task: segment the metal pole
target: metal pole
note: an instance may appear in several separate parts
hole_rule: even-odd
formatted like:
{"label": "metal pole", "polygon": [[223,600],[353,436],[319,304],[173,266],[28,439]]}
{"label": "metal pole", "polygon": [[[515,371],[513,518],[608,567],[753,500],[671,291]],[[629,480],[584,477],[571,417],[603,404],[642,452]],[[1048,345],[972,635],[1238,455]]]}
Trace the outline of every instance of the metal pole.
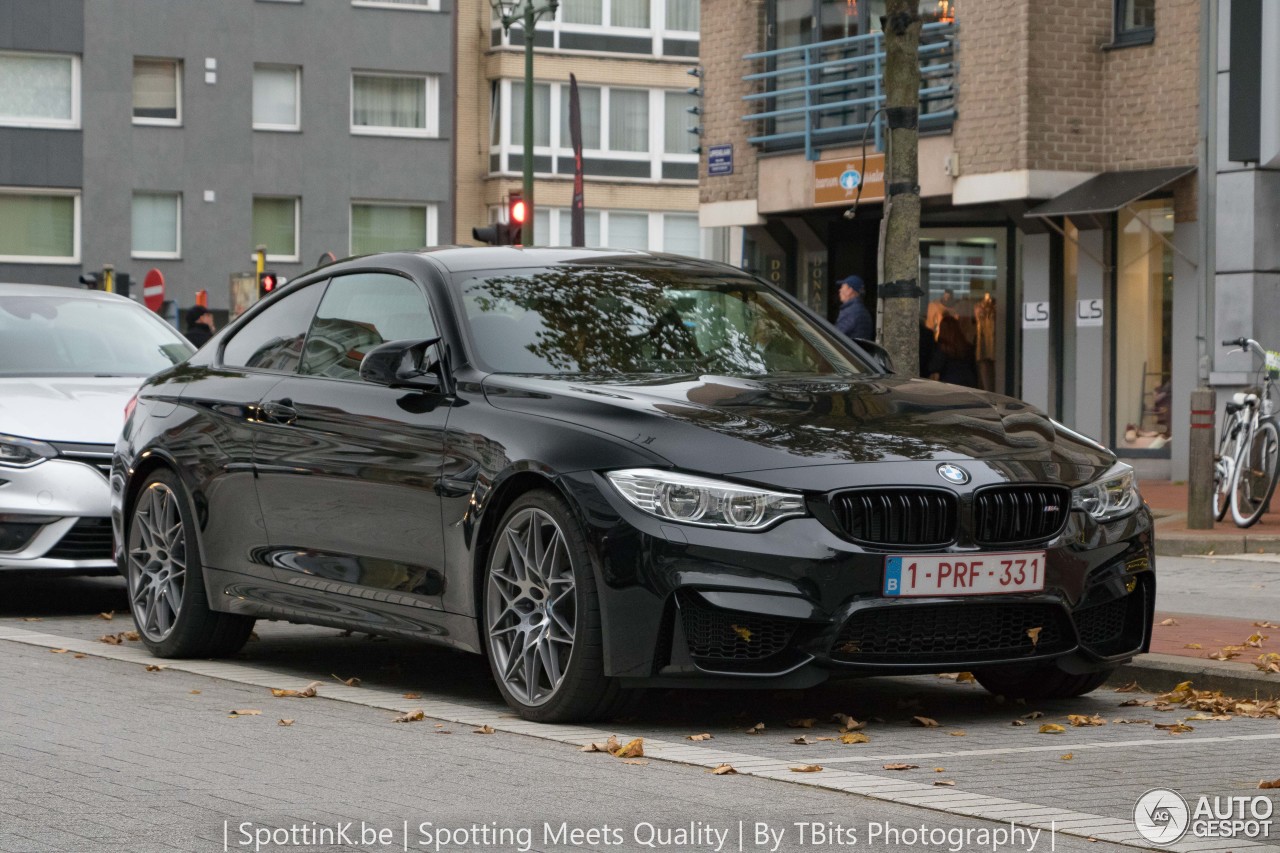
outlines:
{"label": "metal pole", "polygon": [[536,24],[536,16],[532,0],[526,0],[524,15],[525,66],[524,81],[524,115],[522,164],[523,168],[523,198],[526,208],[526,220],[522,227],[522,244],[527,245],[536,245],[534,225],[535,221],[534,183],[534,31]]}

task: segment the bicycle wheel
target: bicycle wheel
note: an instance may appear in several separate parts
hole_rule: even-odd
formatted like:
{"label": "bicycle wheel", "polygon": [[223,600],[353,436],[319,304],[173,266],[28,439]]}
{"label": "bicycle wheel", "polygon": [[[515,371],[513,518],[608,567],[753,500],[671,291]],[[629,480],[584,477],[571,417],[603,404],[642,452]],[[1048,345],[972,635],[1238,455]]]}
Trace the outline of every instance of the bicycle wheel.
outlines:
{"label": "bicycle wheel", "polygon": [[1238,469],[1231,498],[1231,509],[1234,521],[1240,527],[1249,527],[1256,523],[1264,512],[1276,486],[1277,464],[1280,460],[1280,431],[1273,420],[1263,420],[1258,423],[1248,444],[1240,448],[1237,458]]}
{"label": "bicycle wheel", "polygon": [[1243,431],[1243,423],[1234,413],[1224,424],[1222,434],[1214,461],[1214,479],[1213,508],[1215,521],[1222,521],[1229,511],[1233,482],[1239,439]]}

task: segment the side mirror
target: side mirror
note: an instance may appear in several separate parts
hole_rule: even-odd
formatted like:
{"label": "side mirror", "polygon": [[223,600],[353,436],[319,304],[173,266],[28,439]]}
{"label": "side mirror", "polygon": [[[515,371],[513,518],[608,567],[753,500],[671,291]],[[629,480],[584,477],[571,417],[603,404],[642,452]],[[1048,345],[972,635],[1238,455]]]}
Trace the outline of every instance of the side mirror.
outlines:
{"label": "side mirror", "polygon": [[891,374],[896,372],[889,352],[882,346],[876,342],[863,339],[855,339],[856,344],[872,357],[872,360],[886,372]]}
{"label": "side mirror", "polygon": [[365,381],[390,387],[411,388],[446,394],[447,379],[441,352],[443,345],[440,337],[430,339],[393,341],[384,343],[366,353],[360,364],[360,376]]}

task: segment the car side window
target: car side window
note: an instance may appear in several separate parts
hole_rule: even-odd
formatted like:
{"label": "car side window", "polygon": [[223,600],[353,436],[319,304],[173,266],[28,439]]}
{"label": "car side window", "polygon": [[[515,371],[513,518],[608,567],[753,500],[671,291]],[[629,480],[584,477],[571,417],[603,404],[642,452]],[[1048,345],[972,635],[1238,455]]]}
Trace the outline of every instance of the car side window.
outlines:
{"label": "car side window", "polygon": [[359,273],[332,278],[317,311],[306,342],[300,374],[352,380],[358,380],[360,365],[365,353],[385,342],[431,338],[437,334],[426,297],[420,287],[410,279],[387,273]]}
{"label": "car side window", "polygon": [[323,282],[307,286],[285,296],[256,315],[227,342],[223,350],[222,365],[274,372],[292,373],[297,369],[308,329],[325,289]]}

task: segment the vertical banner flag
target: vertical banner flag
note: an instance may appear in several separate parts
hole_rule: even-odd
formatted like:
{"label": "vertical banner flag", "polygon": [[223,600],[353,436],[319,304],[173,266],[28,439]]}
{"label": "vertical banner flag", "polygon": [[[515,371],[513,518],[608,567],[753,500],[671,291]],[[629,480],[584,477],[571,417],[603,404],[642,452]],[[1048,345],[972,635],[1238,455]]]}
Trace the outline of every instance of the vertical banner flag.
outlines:
{"label": "vertical banner flag", "polygon": [[583,172],[581,114],[578,88],[575,75],[570,73],[569,129],[574,155],[574,180],[571,210],[571,246],[582,248],[585,244],[585,218]]}

